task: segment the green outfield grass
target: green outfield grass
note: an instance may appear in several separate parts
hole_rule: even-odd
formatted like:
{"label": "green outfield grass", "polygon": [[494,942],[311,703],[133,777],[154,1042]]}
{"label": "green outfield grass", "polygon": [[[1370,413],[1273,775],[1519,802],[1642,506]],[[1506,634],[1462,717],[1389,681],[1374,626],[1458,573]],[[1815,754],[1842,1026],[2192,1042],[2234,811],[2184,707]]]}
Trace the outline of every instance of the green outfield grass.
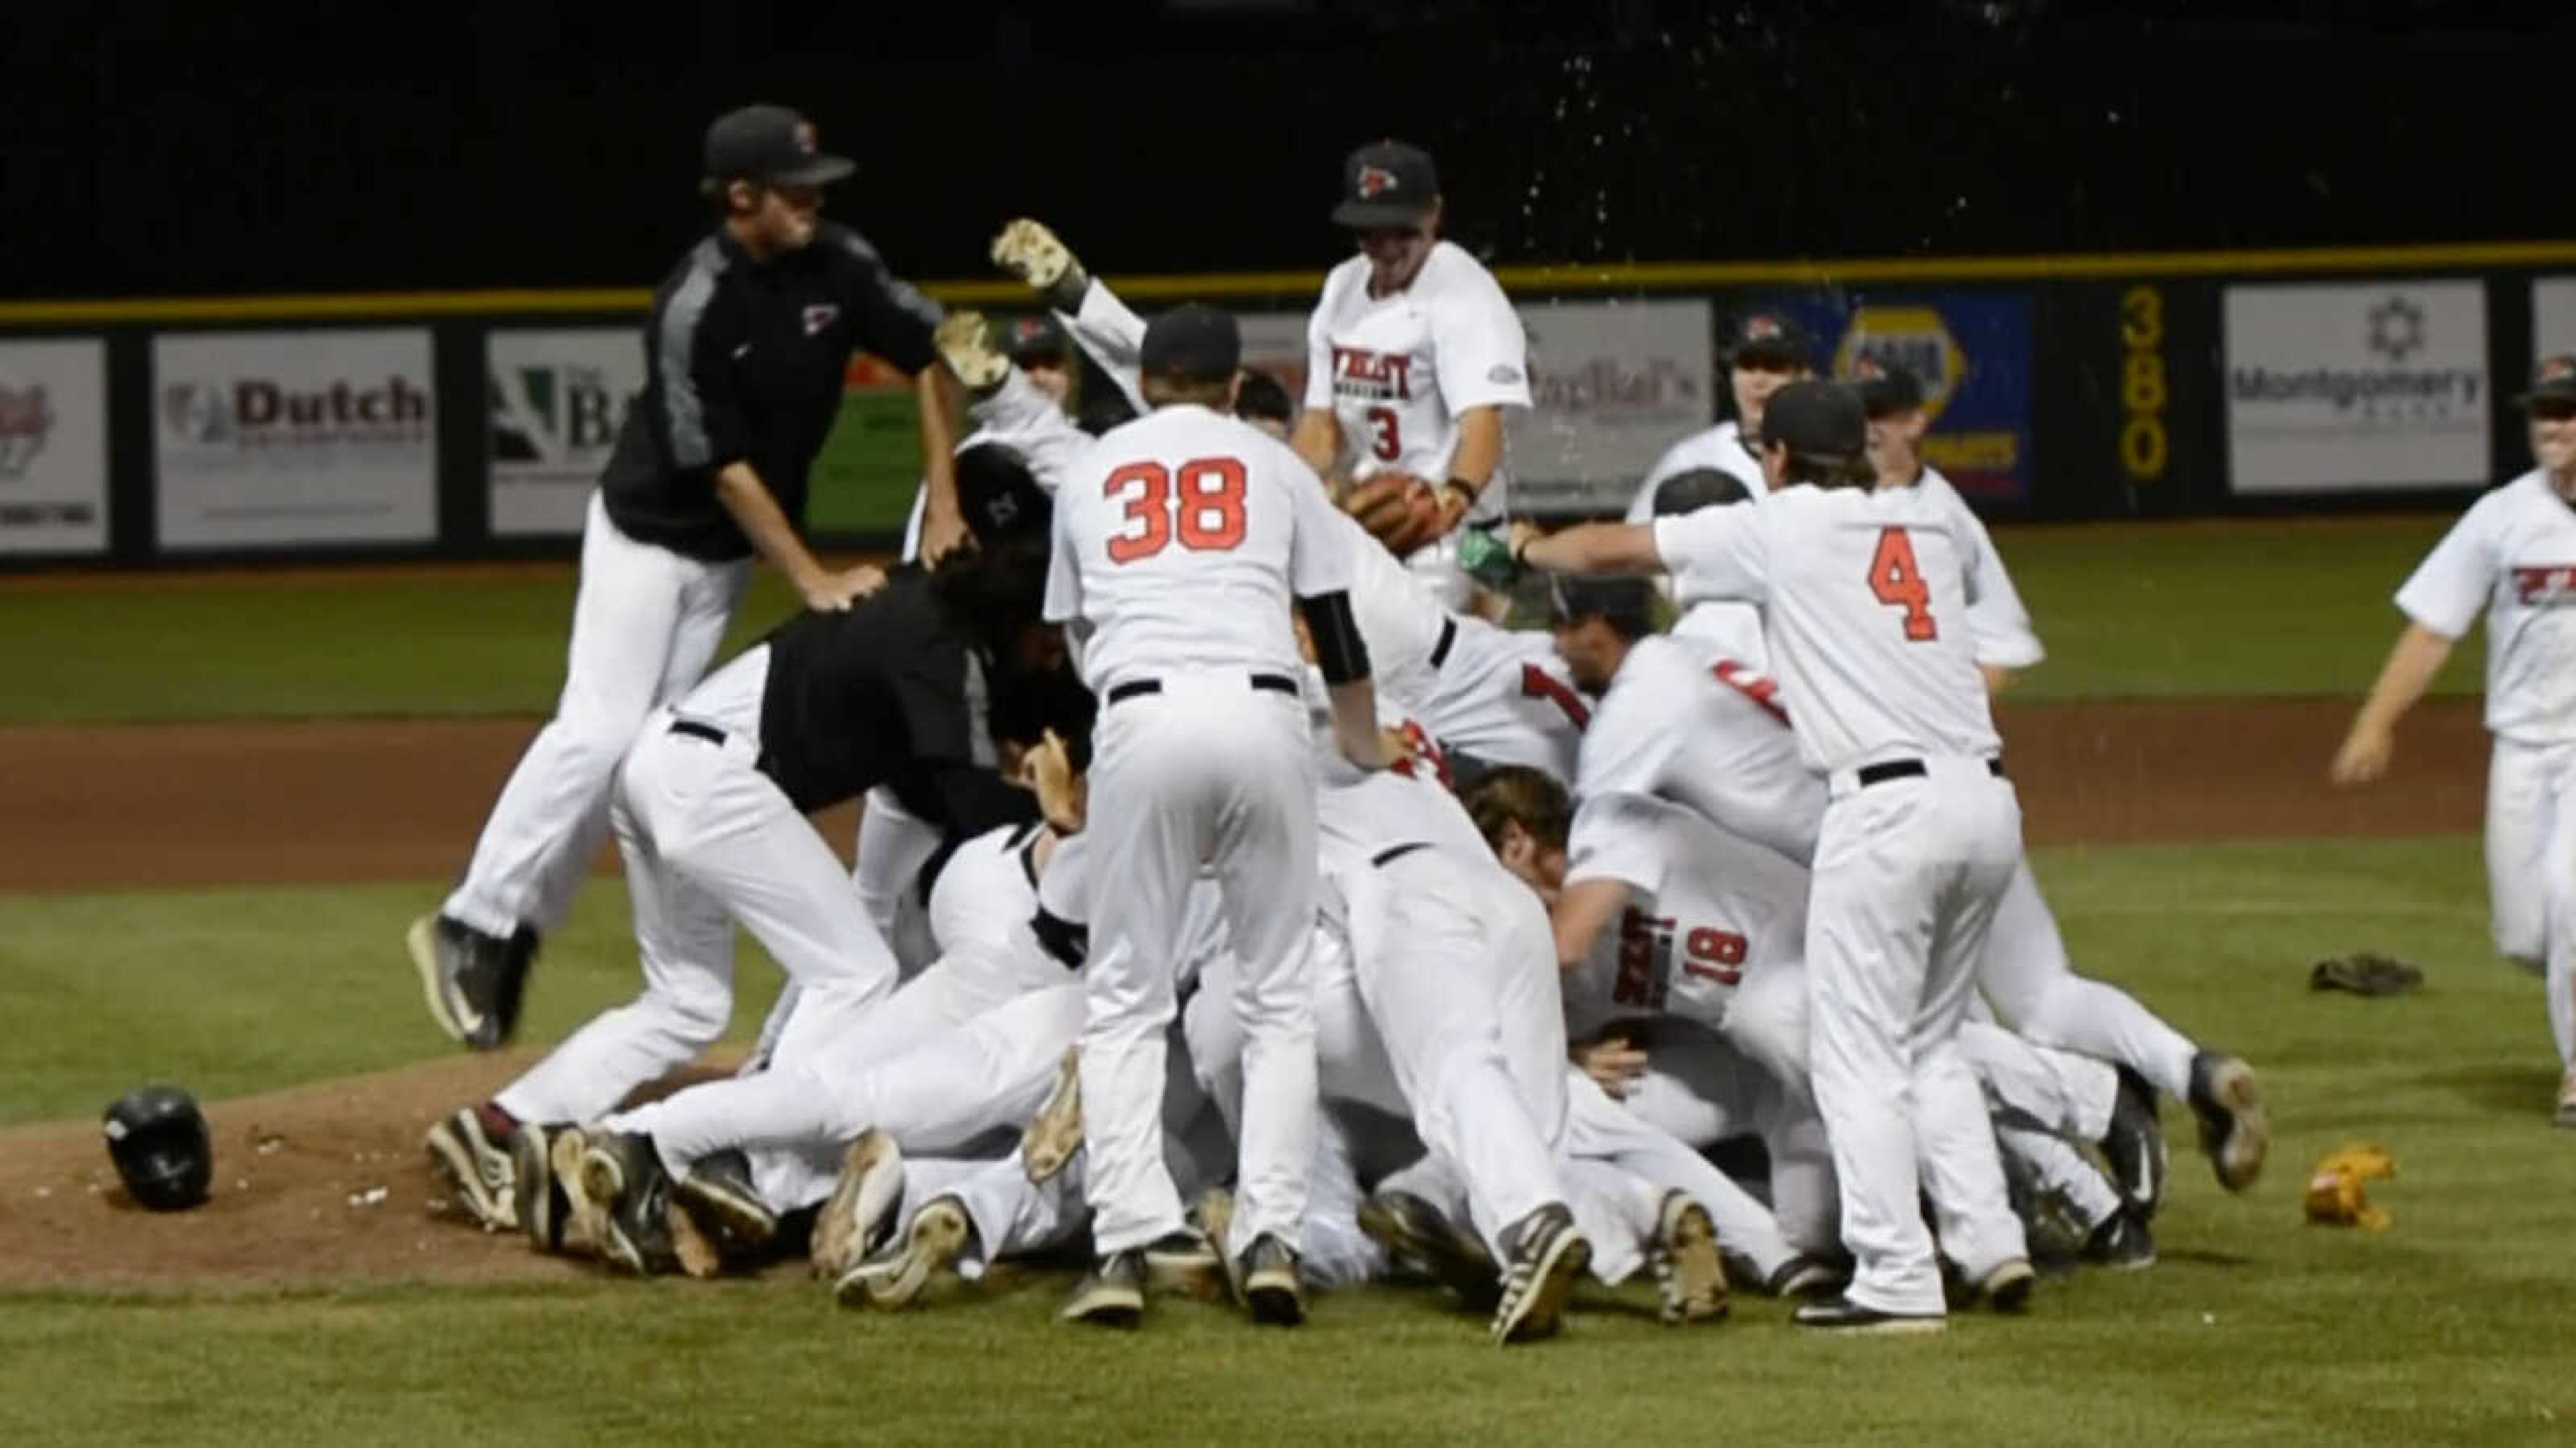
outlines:
{"label": "green outfield grass", "polygon": [[[535,713],[548,709],[560,683],[574,583],[564,570],[304,575],[210,582],[173,579],[0,590],[0,675],[25,681],[0,697],[0,722]],[[2243,523],[2133,524],[2001,528],[1997,538],[2053,656],[2016,688],[2018,698],[2361,694],[2400,623],[2388,597],[2445,525],[2440,518]],[[762,572],[734,630],[734,645],[773,625],[792,608],[786,589]],[[2437,686],[2446,693],[2476,689],[2479,647],[2462,649]]]}
{"label": "green outfield grass", "polygon": [[[1820,1343],[1792,1332],[1777,1304],[1741,1301],[1730,1325],[1682,1334],[1636,1316],[1636,1297],[1578,1316],[1564,1342],[1500,1354],[1421,1295],[1379,1290],[1324,1299],[1309,1331],[1268,1335],[1197,1305],[1173,1304],[1137,1339],[1105,1339],[1051,1322],[1061,1283],[1050,1275],[897,1319],[836,1312],[793,1273],[716,1286],[581,1279],[506,1290],[381,1285],[298,1293],[0,1295],[0,1437],[22,1442],[353,1442],[1378,1443],[2294,1443],[2565,1442],[2576,1413],[2562,1326],[2576,1283],[2567,1204],[2576,1198],[2576,1140],[2547,1124],[2555,1072],[2536,981],[2487,958],[2476,842],[2431,840],[2058,850],[2038,862],[2079,961],[2262,1069],[2280,1135],[2270,1172],[2248,1197],[2224,1198],[2208,1180],[2176,1115],[2177,1181],[2159,1228],[2166,1261],[2143,1275],[2092,1274],[2045,1290],[2028,1320],[1965,1317],[1943,1339]],[[146,1070],[224,1094],[421,1058],[436,1049],[385,930],[427,887],[0,897],[0,1001],[14,1027],[0,1092],[13,1117],[86,1112]],[[633,988],[615,889],[602,881],[549,951],[533,1009],[540,1038]],[[2306,1166],[2350,1140],[2388,1147],[2401,1175],[2373,1189],[2397,1220],[2385,1235],[2302,1226],[2297,1201]],[[2362,946],[2399,951],[2428,965],[2427,991],[2390,1002],[2311,995],[2304,968],[2317,954]]]}

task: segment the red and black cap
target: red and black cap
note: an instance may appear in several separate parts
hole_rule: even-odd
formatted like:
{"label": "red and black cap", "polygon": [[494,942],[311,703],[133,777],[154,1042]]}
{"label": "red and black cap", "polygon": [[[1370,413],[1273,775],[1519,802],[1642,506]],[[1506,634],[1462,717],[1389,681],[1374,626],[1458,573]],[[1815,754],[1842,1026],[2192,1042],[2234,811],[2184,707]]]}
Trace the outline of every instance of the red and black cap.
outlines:
{"label": "red and black cap", "polygon": [[1041,313],[1010,318],[998,328],[999,349],[1014,362],[1025,366],[1034,362],[1060,365],[1070,356],[1070,343],[1061,326],[1049,315]]}
{"label": "red and black cap", "polygon": [[2528,407],[2535,403],[2576,404],[2576,355],[2558,354],[2542,358],[2535,366],[2530,390],[2515,399],[2516,405]]}
{"label": "red and black cap", "polygon": [[1875,420],[1918,409],[1924,405],[1926,396],[1919,378],[1908,368],[1864,354],[1853,362],[1851,382],[1860,397],[1867,417]]}
{"label": "red and black cap", "polygon": [[1866,451],[1867,420],[1859,394],[1849,386],[1817,380],[1801,380],[1784,386],[1765,402],[1760,439],[1766,445],[1783,445],[1795,456],[1831,461],[1859,459]]}
{"label": "red and black cap", "polygon": [[1161,314],[1148,324],[1138,352],[1141,373],[1187,381],[1217,381],[1231,378],[1240,367],[1241,343],[1238,323],[1230,313],[1198,303],[1185,303]]}
{"label": "red and black cap", "polygon": [[1794,316],[1785,311],[1765,308],[1748,311],[1736,317],[1728,331],[1726,352],[1731,366],[1756,366],[1768,363],[1801,370],[1812,366],[1812,346],[1807,335]]}
{"label": "red and black cap", "polygon": [[781,105],[755,104],[733,110],[716,119],[707,130],[704,146],[704,176],[712,182],[749,181],[774,185],[820,185],[846,178],[856,169],[850,160],[820,151],[815,127],[802,114]]}
{"label": "red and black cap", "polygon": [[1330,216],[1334,223],[1354,231],[1413,226],[1433,210],[1439,189],[1435,165],[1426,150],[1387,138],[1355,149],[1343,165],[1341,199]]}

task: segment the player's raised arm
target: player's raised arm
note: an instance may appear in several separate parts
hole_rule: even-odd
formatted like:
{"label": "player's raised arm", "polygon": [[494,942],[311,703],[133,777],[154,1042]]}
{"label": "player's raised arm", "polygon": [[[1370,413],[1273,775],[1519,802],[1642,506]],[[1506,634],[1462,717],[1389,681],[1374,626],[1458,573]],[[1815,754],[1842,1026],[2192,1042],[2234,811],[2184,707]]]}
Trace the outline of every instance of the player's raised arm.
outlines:
{"label": "player's raised arm", "polygon": [[1513,561],[1521,565],[1563,574],[1627,574],[1664,571],[1664,564],[1656,549],[1655,531],[1651,526],[1625,523],[1586,523],[1549,535],[1523,519],[1512,525],[1510,551]]}

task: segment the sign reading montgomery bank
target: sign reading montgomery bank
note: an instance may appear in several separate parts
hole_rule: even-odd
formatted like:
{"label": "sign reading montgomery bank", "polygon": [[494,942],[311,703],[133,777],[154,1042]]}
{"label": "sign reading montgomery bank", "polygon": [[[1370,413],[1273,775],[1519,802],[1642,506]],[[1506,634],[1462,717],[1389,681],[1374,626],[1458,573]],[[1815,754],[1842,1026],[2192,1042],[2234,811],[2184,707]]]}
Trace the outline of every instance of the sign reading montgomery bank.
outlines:
{"label": "sign reading montgomery bank", "polygon": [[0,342],[0,554],[74,554],[103,552],[107,545],[107,506],[104,344],[96,338]]}
{"label": "sign reading montgomery bank", "polygon": [[2398,282],[2351,285],[2232,286],[2226,291],[2224,340],[2231,487],[2242,494],[2479,484],[2488,480],[2491,458],[2484,288],[2479,282]]}
{"label": "sign reading montgomery bank", "polygon": [[291,545],[318,542],[426,542],[435,538],[435,415],[429,334],[420,330],[352,331],[163,334],[154,338],[157,539],[163,548]]}

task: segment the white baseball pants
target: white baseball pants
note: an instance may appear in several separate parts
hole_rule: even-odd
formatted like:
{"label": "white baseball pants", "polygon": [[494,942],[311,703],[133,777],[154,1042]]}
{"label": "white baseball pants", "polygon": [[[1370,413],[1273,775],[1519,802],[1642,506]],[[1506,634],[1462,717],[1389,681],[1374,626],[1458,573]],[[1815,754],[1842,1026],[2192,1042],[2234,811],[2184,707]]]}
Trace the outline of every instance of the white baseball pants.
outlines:
{"label": "white baseball pants", "polygon": [[2116,1213],[2123,1205],[2118,1191],[2072,1143],[2099,1141],[2108,1131],[2119,1088],[2114,1068],[2095,1058],[2039,1047],[1994,1024],[1972,1019],[1962,1024],[1958,1040],[1988,1099],[2000,1151],[2018,1163],[2038,1191],[2061,1196],[2077,1219],[2090,1228]]}
{"label": "white baseball pants", "polygon": [[1927,775],[1863,786],[1838,776],[1824,820],[1813,877],[1805,956],[1811,995],[1810,1068],[1839,1183],[1843,1239],[1858,1264],[1849,1299],[1878,1311],[1935,1316],[1945,1310],[1939,1269],[1917,1197],[1928,1194],[1940,1219],[1942,1246],[1973,1278],[2027,1252],[2020,1223],[2010,1210],[1995,1140],[1978,1083],[1956,1043],[1995,910],[2020,858],[2020,813],[2013,788],[1977,757],[1926,759]]}
{"label": "white baseball pants", "polygon": [[1315,773],[1300,696],[1253,687],[1249,673],[1224,670],[1174,670],[1159,678],[1160,690],[1103,704],[1090,780],[1092,849],[1119,868],[1096,871],[1091,893],[1087,1007],[1080,1058],[1095,1244],[1103,1255],[1141,1246],[1184,1225],[1181,1204],[1164,1160],[1158,1118],[1188,889],[1204,861],[1218,882],[1239,974],[1233,1000],[1245,1033],[1240,1180],[1231,1254],[1267,1232],[1294,1244],[1304,1212],[1316,1117],[1313,990],[1307,959],[1316,875]]}
{"label": "white baseball pants", "polygon": [[532,741],[498,797],[460,883],[443,905],[442,912],[485,934],[507,937],[523,924],[547,931],[560,925],[609,827],[608,798],[616,767],[654,708],[687,693],[711,661],[748,580],[749,561],[706,563],[628,538],[614,528],[596,491],[588,503],[565,681],[554,716]]}
{"label": "white baseball pants", "polygon": [[1840,1245],[1838,1190],[1829,1143],[1821,1119],[1804,1084],[1792,1089],[1729,1041],[1679,1022],[1661,1022],[1648,1048],[1649,1068],[1629,1085],[1617,1103],[1634,1117],[1698,1151],[1739,1135],[1761,1138],[1770,1164],[1770,1216],[1781,1240],[1793,1251],[1821,1257],[1834,1255]]}
{"label": "white baseball pants", "polygon": [[2486,846],[2493,937],[2499,954],[2544,969],[2549,1022],[2563,1065],[2576,1067],[2576,745],[2528,745],[2497,737],[2492,745],[2486,815]]}
{"label": "white baseball pants", "polygon": [[2074,972],[2062,936],[2026,862],[2019,864],[1995,909],[1987,942],[1977,965],[1977,984],[1998,1014],[2032,1042],[2129,1066],[2156,1087],[2178,1098],[2186,1097],[2196,1045],[2122,990]]}
{"label": "white baseball pants", "polygon": [[1519,765],[1539,769],[1559,781],[1572,782],[1587,704],[1539,661],[1542,654],[1553,655],[1547,635],[1501,629],[1476,618],[1452,615],[1455,631],[1443,659],[1417,687],[1422,695],[1417,721],[1445,748],[1455,749],[1491,765]]}

